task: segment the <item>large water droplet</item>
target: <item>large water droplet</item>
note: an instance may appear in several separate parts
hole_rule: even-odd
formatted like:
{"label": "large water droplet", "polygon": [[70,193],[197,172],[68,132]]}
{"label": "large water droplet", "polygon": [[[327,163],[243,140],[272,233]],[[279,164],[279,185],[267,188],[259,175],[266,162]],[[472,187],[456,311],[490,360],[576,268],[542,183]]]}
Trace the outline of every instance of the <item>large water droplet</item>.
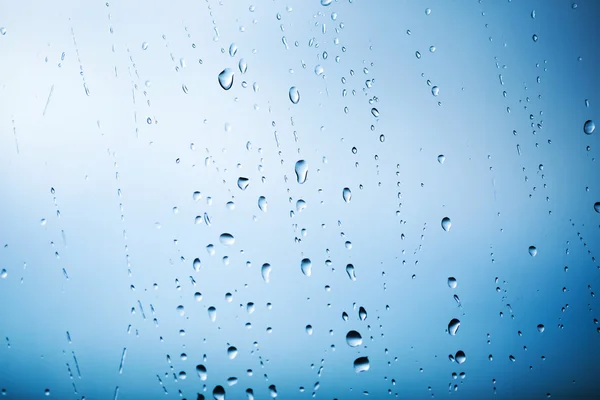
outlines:
{"label": "large water droplet", "polygon": [[222,244],[226,246],[231,246],[235,243],[235,239],[232,234],[226,233],[222,233],[219,238],[221,243]]}
{"label": "large water droplet", "polygon": [[232,42],[229,48],[229,53],[231,57],[234,57],[236,54],[238,50],[238,48],[236,44]]}
{"label": "large water droplet", "polygon": [[225,400],[225,390],[222,386],[218,385],[213,389],[213,398],[216,400]]}
{"label": "large water droplet", "polygon": [[452,277],[449,277],[447,282],[449,287],[453,289],[457,287],[457,282],[456,278]]}
{"label": "large water droplet", "polygon": [[450,218],[446,217],[444,217],[441,222],[441,225],[444,231],[449,231],[451,227],[451,222]]}
{"label": "large water droplet", "polygon": [[537,248],[534,246],[530,246],[528,250],[530,255],[533,257],[535,257],[537,254]]}
{"label": "large water droplet", "polygon": [[352,281],[354,281],[356,280],[355,271],[353,264],[348,264],[346,267],[346,271],[349,277]]}
{"label": "large water droplet", "polygon": [[237,348],[233,346],[229,346],[227,350],[227,355],[229,359],[233,360],[237,356],[238,352]]}
{"label": "large water droplet", "polygon": [[352,330],[348,332],[346,336],[346,340],[347,344],[351,347],[357,347],[361,345],[362,343],[362,337],[359,332]]}
{"label": "large water droplet", "polygon": [[267,212],[267,206],[268,206],[266,198],[264,196],[260,196],[258,200],[258,206],[261,211],[266,212]]}
{"label": "large water droplet", "polygon": [[301,262],[301,269],[302,273],[306,276],[311,276],[312,270],[312,263],[310,259],[306,258],[303,258]]}
{"label": "large water droplet", "polygon": [[249,183],[249,179],[245,177],[239,177],[237,183],[238,187],[242,190],[244,190],[248,187]]}
{"label": "large water droplet", "polygon": [[349,203],[351,199],[352,195],[351,190],[347,187],[343,189],[343,198],[346,203]]}
{"label": "large water droplet", "polygon": [[466,361],[466,357],[465,353],[461,350],[457,352],[455,356],[455,359],[458,364],[461,364],[465,362]]}
{"label": "large water droplet", "polygon": [[270,264],[266,263],[262,265],[261,270],[261,275],[263,279],[266,283],[269,283],[270,279],[270,275],[271,271],[272,268]]}
{"label": "large water droplet", "polygon": [[306,161],[304,160],[300,160],[296,162],[295,167],[295,171],[297,179],[297,182],[301,184],[305,183],[307,177],[308,169],[308,165]]}
{"label": "large water droplet", "polygon": [[203,365],[197,365],[196,367],[196,371],[200,380],[204,381],[207,380],[207,370],[205,366]]}
{"label": "large water droplet", "polygon": [[438,96],[439,94],[439,87],[437,86],[433,86],[431,90],[431,91],[433,95],[434,96]]}
{"label": "large water droplet", "polygon": [[300,94],[298,90],[295,86],[292,86],[289,90],[289,97],[290,99],[293,104],[297,104],[299,102],[300,98]]}
{"label": "large water droplet", "polygon": [[195,271],[199,271],[201,266],[201,262],[199,258],[195,258],[193,262],[193,268]]}
{"label": "large water droplet", "polygon": [[360,357],[356,359],[355,360],[353,364],[355,372],[358,373],[368,371],[370,367],[370,365],[368,357]]}
{"label": "large water droplet", "polygon": [[455,318],[451,320],[448,325],[448,331],[451,336],[455,336],[460,325],[460,321],[457,319]]}
{"label": "large water droplet", "polygon": [[538,332],[543,333],[545,329],[545,326],[543,324],[539,324],[538,326],[537,324],[537,328]]}
{"label": "large water droplet", "polygon": [[594,132],[595,128],[595,123],[591,120],[587,120],[584,124],[584,125],[583,129],[585,134],[590,135]]}
{"label": "large water droplet", "polygon": [[224,90],[228,90],[232,87],[234,79],[234,74],[233,70],[229,68],[225,68],[218,76],[218,80],[220,85]]}

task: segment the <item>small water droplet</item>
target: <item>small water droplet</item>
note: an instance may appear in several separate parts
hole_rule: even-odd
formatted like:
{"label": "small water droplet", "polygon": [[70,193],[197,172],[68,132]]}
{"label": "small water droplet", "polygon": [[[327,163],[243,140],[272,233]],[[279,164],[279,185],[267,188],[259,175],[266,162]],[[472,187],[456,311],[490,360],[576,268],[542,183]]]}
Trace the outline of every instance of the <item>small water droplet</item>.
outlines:
{"label": "small water droplet", "polygon": [[235,359],[238,353],[237,347],[231,346],[227,348],[227,354],[228,358],[232,360]]}
{"label": "small water droplet", "polygon": [[243,58],[239,60],[238,67],[241,73],[244,74],[246,73],[247,69],[247,64],[245,60]]}
{"label": "small water droplet", "polygon": [[455,359],[458,364],[461,364],[465,362],[466,361],[466,357],[465,353],[461,350],[455,354]]}
{"label": "small water droplet", "polygon": [[356,359],[355,360],[353,364],[355,372],[358,373],[364,372],[369,370],[370,366],[369,360],[368,357],[360,357]]}
{"label": "small water droplet", "polygon": [[600,213],[600,202],[596,202],[594,205],[594,210],[598,213]]}
{"label": "small water droplet", "polygon": [[261,275],[263,279],[266,283],[269,283],[270,279],[270,275],[272,268],[270,264],[266,263],[262,265],[261,270]]}
{"label": "small water droplet", "polygon": [[356,281],[355,270],[353,264],[348,264],[346,267],[346,271],[348,275],[348,276],[352,281]]}
{"label": "small water droplet", "polygon": [[376,109],[378,108],[372,108],[371,111],[372,115],[377,118],[378,118],[380,114],[378,110]]}
{"label": "small water droplet", "polygon": [[539,333],[543,333],[545,329],[545,326],[543,324],[539,324],[538,326],[537,324],[537,329]]}
{"label": "small water droplet", "polygon": [[258,206],[261,211],[266,212],[267,212],[267,209],[268,205],[265,196],[260,196],[258,200]]}
{"label": "small water droplet", "polygon": [[359,309],[359,318],[362,322],[363,321],[367,318],[367,313],[364,307],[361,306]]}
{"label": "small water droplet", "polygon": [[234,79],[234,75],[233,71],[229,68],[225,68],[218,76],[218,80],[220,85],[224,90],[228,90],[232,87]]}
{"label": "small water droplet", "polygon": [[456,278],[452,277],[449,277],[447,282],[449,287],[453,289],[457,287],[457,282]]}
{"label": "small water droplet", "polygon": [[316,65],[314,71],[317,76],[319,76],[323,75],[324,71],[324,68],[320,65]]}
{"label": "small water droplet", "polygon": [[361,345],[362,343],[362,337],[359,332],[352,330],[348,332],[346,336],[346,340],[347,344],[351,347],[357,347]]}
{"label": "small water droplet", "polygon": [[537,34],[533,34],[532,39],[535,43],[536,42],[538,41],[538,36]]}
{"label": "small water droplet", "polygon": [[216,320],[217,315],[217,311],[215,307],[214,306],[210,306],[207,311],[208,311],[209,319],[212,321],[210,322],[215,322]]}
{"label": "small water droplet", "polygon": [[289,97],[290,99],[293,104],[297,104],[299,102],[300,98],[300,94],[298,90],[295,86],[292,86],[289,90]]}
{"label": "small water droplet", "polygon": [[236,44],[232,42],[229,48],[229,53],[231,57],[234,57],[236,55],[238,48]]}
{"label": "small water droplet", "polygon": [[441,225],[444,231],[448,232],[450,230],[451,226],[451,222],[450,218],[446,217],[444,217],[441,222]]}
{"label": "small water droplet", "polygon": [[0,33],[2,36],[6,35],[7,31],[5,27],[0,27]]}
{"label": "small water droplet", "polygon": [[313,333],[313,327],[311,325],[307,325],[305,328],[305,330],[308,335],[312,335]]}
{"label": "small water droplet", "polygon": [[245,177],[239,177],[237,183],[238,187],[242,190],[244,190],[248,187],[249,183],[249,179]]}
{"label": "small water droplet", "polygon": [[333,0],[321,0],[321,5],[324,6],[328,6],[332,4]]}
{"label": "small water droplet", "polygon": [[201,262],[199,258],[195,258],[193,262],[193,267],[195,271],[199,271],[201,266]]}
{"label": "small water droplet", "polygon": [[528,250],[530,255],[533,257],[535,257],[537,254],[537,248],[534,246],[530,246]]}
{"label": "small water droplet", "polygon": [[145,40],[142,44],[142,48],[143,50],[147,50],[149,46],[148,42],[145,42]]}
{"label": "small water droplet", "polygon": [[445,156],[442,154],[440,155],[438,155],[437,159],[440,164],[443,164],[445,160]]}
{"label": "small water droplet", "polygon": [[438,96],[439,94],[439,87],[437,86],[433,86],[431,90],[431,91],[433,95],[434,96]]}
{"label": "small water droplet", "polygon": [[6,269],[2,269],[0,272],[0,278],[4,279],[6,278],[8,274]]}

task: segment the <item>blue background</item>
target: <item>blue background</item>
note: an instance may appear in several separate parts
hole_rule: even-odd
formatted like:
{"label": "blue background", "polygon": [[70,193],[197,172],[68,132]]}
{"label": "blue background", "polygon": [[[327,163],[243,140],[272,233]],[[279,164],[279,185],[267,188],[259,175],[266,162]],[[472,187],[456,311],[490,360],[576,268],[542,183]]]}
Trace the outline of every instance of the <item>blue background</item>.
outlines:
{"label": "blue background", "polygon": [[[0,55],[0,245],[0,338],[0,387],[7,399],[45,398],[80,399],[196,398],[198,392],[211,399],[214,386],[222,385],[230,399],[244,398],[251,387],[257,399],[269,398],[269,385],[275,385],[280,398],[363,398],[422,398],[456,396],[464,398],[592,398],[599,392],[600,316],[597,297],[600,214],[593,209],[600,196],[597,159],[599,131],[584,135],[584,121],[598,119],[600,3],[594,1],[500,1],[335,1],[323,7],[319,0],[238,1],[13,2],[0,0]],[[235,70],[233,88],[224,91],[216,78],[225,67]],[[306,183],[298,184],[293,167],[301,159],[309,163]],[[344,338],[351,329],[362,334],[362,346],[350,348]],[[367,356],[370,370],[355,374],[353,360]],[[452,317],[462,321],[455,337],[445,331]],[[306,257],[312,261],[312,276],[302,274],[299,262]],[[218,238],[224,232],[236,237],[233,246],[224,246]],[[460,365],[447,358],[462,349],[467,359]],[[272,265],[268,284],[260,277],[263,263]],[[288,99],[291,85],[301,92],[298,105]],[[202,382],[195,372],[198,364],[206,366],[208,379]],[[259,196],[267,197],[267,213],[258,209]],[[356,268],[355,282],[345,272],[349,262]],[[444,216],[453,221],[449,232],[440,227]],[[239,176],[250,179],[245,191],[237,186]],[[239,349],[235,360],[226,356],[229,345]],[[353,194],[349,203],[341,195],[346,186]],[[207,313],[211,305],[218,311],[213,323]],[[248,67],[243,75],[237,66],[243,57]],[[367,319],[359,320],[358,308],[367,310]],[[454,290],[446,282],[450,276],[458,280]],[[193,259],[201,259],[200,271],[193,270]]]}

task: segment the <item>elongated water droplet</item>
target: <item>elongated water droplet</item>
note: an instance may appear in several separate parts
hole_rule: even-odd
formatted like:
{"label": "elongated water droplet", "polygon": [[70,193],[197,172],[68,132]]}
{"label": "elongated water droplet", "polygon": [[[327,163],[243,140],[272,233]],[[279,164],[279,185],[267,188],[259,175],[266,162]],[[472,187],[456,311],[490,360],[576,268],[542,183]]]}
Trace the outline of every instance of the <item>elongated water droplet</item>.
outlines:
{"label": "elongated water droplet", "polygon": [[457,280],[453,277],[449,277],[447,282],[449,287],[453,289],[457,287]]}
{"label": "elongated water droplet", "polygon": [[228,90],[232,87],[234,79],[234,74],[233,70],[229,68],[225,68],[218,76],[218,80],[220,85],[224,90]]}
{"label": "elongated water droplet", "polygon": [[370,365],[368,357],[360,357],[356,359],[355,360],[353,364],[355,372],[358,373],[369,371]]}
{"label": "elongated water droplet", "polygon": [[441,222],[441,225],[444,231],[449,231],[451,227],[451,222],[450,218],[446,217],[444,217]]}
{"label": "elongated water droplet", "polygon": [[379,109],[373,108],[371,110],[372,115],[377,118],[377,116],[378,118],[380,114],[378,110]]}
{"label": "elongated water droplet", "polygon": [[290,99],[293,104],[297,104],[299,102],[300,98],[300,94],[298,90],[295,86],[292,86],[289,90],[289,97]]}
{"label": "elongated water droplet", "polygon": [[302,273],[306,276],[311,276],[312,272],[312,263],[310,259],[306,258],[303,258],[301,262],[301,269]]}
{"label": "elongated water droplet", "polygon": [[456,335],[457,332],[460,325],[460,321],[457,319],[455,318],[451,320],[448,325],[448,333],[452,336]]}
{"label": "elongated water droplet", "polygon": [[354,281],[356,280],[355,271],[353,264],[348,264],[346,267],[346,271],[349,277],[352,281]]}
{"label": "elongated water droplet", "polygon": [[270,275],[271,271],[272,268],[270,264],[266,263],[262,265],[261,270],[261,275],[263,279],[266,283],[269,283],[270,279]]}
{"label": "elongated water droplet", "polygon": [[247,69],[247,64],[245,60],[243,58],[239,60],[238,67],[241,73],[244,74],[246,73]]}
{"label": "elongated water droplet", "polygon": [[588,135],[590,135],[594,132],[595,128],[595,123],[591,120],[587,120],[584,124],[584,133]]}
{"label": "elongated water droplet", "polygon": [[267,212],[267,206],[268,206],[266,198],[264,196],[260,196],[258,200],[258,206],[261,211],[266,212]]}
{"label": "elongated water droplet", "polygon": [[235,239],[232,234],[226,233],[222,233],[219,238],[221,243],[222,244],[226,246],[231,246],[235,243]]}
{"label": "elongated water droplet", "polygon": [[295,167],[295,171],[298,183],[301,184],[305,183],[307,177],[308,169],[308,165],[306,161],[304,160],[300,160],[296,162]]}
{"label": "elongated water droplet", "polygon": [[321,5],[323,6],[327,6],[332,5],[330,4],[334,1],[332,0],[321,0]]}
{"label": "elongated water droplet", "polygon": [[351,190],[347,187],[343,189],[343,198],[346,203],[349,203],[351,199],[352,195]]}
{"label": "elongated water droplet", "polygon": [[530,246],[528,250],[530,255],[533,257],[535,257],[537,254],[537,248],[534,246]]}
{"label": "elongated water droplet", "polygon": [[351,347],[357,347],[361,345],[362,343],[362,337],[359,332],[352,330],[348,332],[346,336],[346,340],[347,344]]}
{"label": "elongated water droplet", "polygon": [[216,320],[217,315],[217,311],[215,307],[214,306],[210,306],[207,311],[208,311],[209,319],[212,321],[210,322],[215,322]]}
{"label": "elongated water droplet", "polygon": [[231,57],[234,57],[236,54],[238,50],[238,48],[236,44],[232,42],[229,48],[229,53]]}

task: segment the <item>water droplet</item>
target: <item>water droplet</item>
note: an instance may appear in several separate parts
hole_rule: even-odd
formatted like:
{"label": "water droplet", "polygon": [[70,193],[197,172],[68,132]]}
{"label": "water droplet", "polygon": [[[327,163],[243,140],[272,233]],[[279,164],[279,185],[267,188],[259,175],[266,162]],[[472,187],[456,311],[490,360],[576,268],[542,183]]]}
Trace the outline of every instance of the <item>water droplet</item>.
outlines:
{"label": "water droplet", "polygon": [[245,60],[243,58],[239,60],[238,67],[241,73],[244,74],[246,73],[247,69],[247,64]]}
{"label": "water droplet", "polygon": [[142,44],[142,48],[143,50],[147,50],[149,46],[148,42],[143,42]]}
{"label": "water droplet", "polygon": [[261,211],[266,212],[267,212],[267,208],[268,206],[266,198],[264,196],[260,196],[258,200],[258,206]]}
{"label": "water droplet", "polygon": [[307,177],[308,169],[308,165],[306,161],[304,160],[300,160],[296,162],[295,167],[295,171],[298,183],[301,184],[305,183]]}
{"label": "water droplet", "polygon": [[587,120],[584,124],[584,128],[583,126],[584,132],[585,134],[590,135],[594,132],[595,128],[595,123],[591,120]]}
{"label": "water droplet", "polygon": [[430,15],[431,14],[431,10],[430,8],[426,8],[425,13],[426,15]]}
{"label": "water droplet", "polygon": [[2,269],[0,272],[0,278],[4,279],[6,278],[8,274],[6,269]]}
{"label": "water droplet", "polygon": [[321,0],[321,5],[324,6],[328,6],[332,4],[333,0]]}
{"label": "water droplet", "polygon": [[0,27],[0,33],[2,36],[6,35],[7,31],[5,27]]}
{"label": "water droplet", "polygon": [[455,359],[458,364],[461,364],[465,362],[466,361],[466,357],[465,353],[461,350],[457,352],[455,356]]}
{"label": "water droplet", "polygon": [[218,80],[220,85],[224,90],[228,90],[232,87],[234,79],[234,75],[233,71],[229,68],[225,68],[218,76]]}
{"label": "water droplet", "polygon": [[263,279],[266,283],[269,283],[270,279],[270,275],[271,271],[272,268],[270,264],[266,263],[261,267],[261,275]]}
{"label": "water droplet", "polygon": [[440,164],[443,164],[445,160],[445,156],[442,154],[440,155],[438,155],[437,159]]}
{"label": "water droplet", "polygon": [[431,91],[433,95],[434,96],[438,96],[439,94],[439,90],[438,86],[433,86],[431,90]]}
{"label": "water droplet", "polygon": [[536,18],[536,11],[534,10],[532,10],[531,14],[531,18],[534,19]]}
{"label": "water droplet", "polygon": [[214,322],[216,321],[217,311],[215,307],[214,306],[210,306],[207,311],[208,311],[209,319],[212,321],[210,322]]}
{"label": "water droplet", "polygon": [[43,226],[46,224],[47,220],[44,218],[43,217],[40,221],[40,225]]}
{"label": "water droplet", "polygon": [[449,277],[447,282],[449,287],[453,289],[457,287],[457,282],[456,278],[452,277]]}
{"label": "water droplet", "polygon": [[538,40],[538,38],[537,34],[535,34],[532,36],[532,40],[535,42],[539,41]]}
{"label": "water droplet", "polygon": [[537,329],[539,333],[543,333],[545,329],[545,326],[543,324],[539,324],[538,326],[537,324]]}
{"label": "water droplet", "polygon": [[361,345],[362,343],[362,337],[359,332],[352,330],[348,332],[346,336],[346,340],[347,344],[351,347],[357,347]]}
{"label": "water droplet", "polygon": [[368,357],[360,357],[356,359],[355,360],[353,364],[355,372],[358,373],[368,371],[370,367],[370,365]]}
{"label": "water droplet", "polygon": [[367,318],[367,313],[364,307],[361,306],[359,309],[359,318],[362,322],[363,321]]}
{"label": "water droplet", "polygon": [[267,388],[269,389],[269,394],[271,398],[276,398],[278,395],[277,390],[275,385],[271,385]]}
{"label": "water droplet", "polygon": [[300,98],[300,94],[298,90],[295,86],[291,86],[289,90],[289,97],[291,101],[293,104],[297,104],[299,102]]}
{"label": "water droplet", "polygon": [[352,194],[350,189],[346,187],[346,188],[343,189],[343,198],[346,203],[349,203],[352,197]]}
{"label": "water droplet", "polygon": [[203,381],[207,380],[207,370],[205,366],[200,364],[196,366],[196,371],[201,381]]}
{"label": "water droplet", "polygon": [[222,386],[218,385],[213,389],[213,396],[215,400],[225,400],[225,390]]}
{"label": "water droplet", "polygon": [[308,335],[312,335],[313,333],[313,327],[311,325],[307,325],[305,328],[305,330]]}
{"label": "water droplet", "polygon": [[534,246],[530,246],[528,250],[530,255],[533,257],[535,257],[537,254],[537,248]]}
{"label": "water droplet", "polygon": [[349,277],[352,281],[354,281],[356,280],[355,271],[353,264],[348,264],[346,267],[346,271]]}
{"label": "water droplet", "polygon": [[451,226],[451,222],[450,218],[446,217],[444,217],[441,222],[441,225],[444,231],[448,232],[450,230]]}
{"label": "water droplet", "polygon": [[377,118],[377,116],[378,118],[380,114],[379,112],[376,108],[372,108],[371,111],[372,115]]}
{"label": "water droplet", "polygon": [[231,57],[234,57],[236,55],[238,48],[236,44],[232,42],[229,48],[229,53]]}
{"label": "water droplet", "polygon": [[316,65],[314,71],[317,76],[321,76],[324,72],[324,68],[320,65]]}
{"label": "water droplet", "polygon": [[594,205],[594,210],[598,213],[600,213],[600,202],[596,202]]}
{"label": "water droplet", "polygon": [[248,187],[249,183],[249,179],[245,177],[239,177],[237,183],[238,187],[242,190],[244,190]]}
{"label": "water droplet", "polygon": [[448,333],[452,336],[456,335],[457,332],[460,325],[460,321],[457,319],[455,318],[451,320],[448,325]]}
{"label": "water droplet", "polygon": [[436,51],[436,47],[432,45],[432,46],[429,47],[429,51],[432,53],[434,53]]}
{"label": "water droplet", "polygon": [[193,199],[194,201],[198,201],[202,199],[202,196],[200,192],[199,191],[195,191],[193,194]]}
{"label": "water droplet", "polygon": [[222,244],[226,246],[231,246],[235,243],[235,239],[232,234],[226,233],[222,233],[219,238],[221,243]]}
{"label": "water droplet", "polygon": [[238,353],[237,347],[231,346],[227,348],[227,354],[228,358],[232,360],[235,359]]}
{"label": "water droplet", "polygon": [[312,263],[310,259],[306,258],[303,258],[301,262],[301,269],[302,273],[306,276],[311,276],[312,270]]}

